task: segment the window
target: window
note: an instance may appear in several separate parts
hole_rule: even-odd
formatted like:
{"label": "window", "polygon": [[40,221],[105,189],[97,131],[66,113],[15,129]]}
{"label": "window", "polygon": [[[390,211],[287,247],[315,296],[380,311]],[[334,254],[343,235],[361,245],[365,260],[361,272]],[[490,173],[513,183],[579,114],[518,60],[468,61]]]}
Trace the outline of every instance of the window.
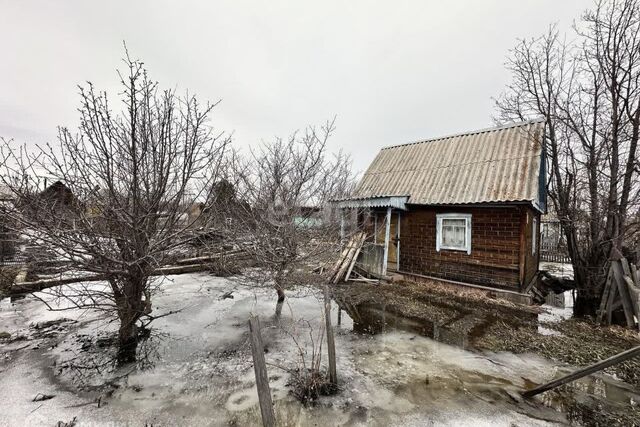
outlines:
{"label": "window", "polygon": [[537,218],[533,218],[532,225],[532,255],[535,255],[536,251],[537,237]]}
{"label": "window", "polygon": [[450,250],[466,251],[469,255],[471,252],[471,214],[438,214],[436,217],[437,221],[436,230],[436,250],[440,251],[441,249]]}

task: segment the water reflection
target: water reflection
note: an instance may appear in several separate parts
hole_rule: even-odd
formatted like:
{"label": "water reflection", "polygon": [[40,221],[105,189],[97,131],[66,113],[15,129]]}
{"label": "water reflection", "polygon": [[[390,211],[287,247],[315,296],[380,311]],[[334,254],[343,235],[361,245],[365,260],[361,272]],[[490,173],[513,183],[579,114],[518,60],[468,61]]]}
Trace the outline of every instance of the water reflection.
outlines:
{"label": "water reflection", "polygon": [[[498,321],[505,322],[505,327],[526,328],[536,332],[539,324],[537,315],[523,312],[519,318],[501,313],[474,309],[462,310],[450,309],[446,315],[442,316],[442,307],[439,307],[438,316],[429,317],[423,314],[429,313],[429,306],[425,304],[425,309],[420,318],[414,318],[398,312],[383,304],[364,303],[353,307],[343,303],[340,307],[353,319],[353,331],[362,334],[381,334],[398,330],[420,335],[440,342],[470,350],[477,351],[475,344],[476,340],[484,336],[489,328]],[[542,394],[539,398],[544,405],[565,414],[571,422],[592,424],[593,419],[602,416],[606,413],[611,414],[628,414],[630,409],[640,404],[640,394],[631,386],[612,377],[602,374],[597,374],[580,379],[559,389]],[[465,377],[463,382],[467,384],[490,383],[496,382],[496,377],[488,377],[471,380]],[[568,367],[559,367],[555,374],[556,379],[571,372],[576,368]],[[521,390],[533,388],[538,385],[523,376],[524,386]],[[512,387],[511,382],[506,382],[503,387]]]}
{"label": "water reflection", "polygon": [[[357,306],[341,306],[353,320],[353,330],[358,333],[379,334],[394,330],[400,330],[421,335],[448,344],[467,349],[474,349],[474,341],[485,334],[488,328],[498,320],[502,320],[508,323],[513,323],[512,327],[525,327],[535,330],[537,321],[535,314],[523,313],[523,317],[516,322],[505,317],[501,318],[497,314],[471,310],[465,311],[450,309],[448,315],[442,318],[428,318],[429,309],[427,305],[424,311],[425,315],[420,318],[412,318],[393,310],[382,304],[365,303]],[[440,306],[440,316],[442,311]]]}

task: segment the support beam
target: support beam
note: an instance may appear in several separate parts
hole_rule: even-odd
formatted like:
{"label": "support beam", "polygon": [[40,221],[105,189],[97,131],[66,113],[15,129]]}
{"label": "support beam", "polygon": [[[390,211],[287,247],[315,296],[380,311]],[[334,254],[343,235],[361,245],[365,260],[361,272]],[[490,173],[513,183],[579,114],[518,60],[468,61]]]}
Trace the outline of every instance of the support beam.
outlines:
{"label": "support beam", "polygon": [[402,213],[398,212],[397,220],[396,239],[396,271],[400,271],[400,230],[401,218],[401,214]]}
{"label": "support beam", "polygon": [[344,244],[345,236],[345,225],[344,210],[342,207],[340,210],[340,241],[342,246]]}
{"label": "support beam", "polygon": [[374,244],[378,243],[377,242],[378,229],[377,225],[377,216],[378,218],[377,212],[374,211]]}
{"label": "support beam", "polygon": [[387,271],[388,255],[389,251],[390,231],[391,214],[392,208],[388,206],[387,210],[385,224],[385,237],[384,250],[383,263],[382,276],[386,275]]}

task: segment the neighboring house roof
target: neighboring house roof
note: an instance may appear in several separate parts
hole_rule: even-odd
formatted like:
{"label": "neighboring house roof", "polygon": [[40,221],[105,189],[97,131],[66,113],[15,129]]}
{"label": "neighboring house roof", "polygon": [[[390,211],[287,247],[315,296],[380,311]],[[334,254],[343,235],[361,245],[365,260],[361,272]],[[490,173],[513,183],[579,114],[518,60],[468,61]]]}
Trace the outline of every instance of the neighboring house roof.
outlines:
{"label": "neighboring house roof", "polygon": [[395,146],[383,148],[371,164],[356,188],[350,200],[397,197],[402,196],[408,197],[407,203],[426,205],[451,205],[494,202],[529,202],[540,211],[545,210],[545,198],[546,172],[542,144],[544,125],[542,121],[536,120]]}
{"label": "neighboring house roof", "polygon": [[13,194],[11,190],[7,187],[3,185],[0,185],[0,200],[4,201],[8,201],[13,199]]}

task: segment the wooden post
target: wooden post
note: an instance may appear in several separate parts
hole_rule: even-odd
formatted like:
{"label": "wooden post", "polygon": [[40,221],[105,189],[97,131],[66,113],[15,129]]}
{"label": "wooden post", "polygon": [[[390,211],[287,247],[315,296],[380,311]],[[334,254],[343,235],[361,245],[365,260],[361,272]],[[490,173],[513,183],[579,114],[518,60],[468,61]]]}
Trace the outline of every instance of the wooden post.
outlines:
{"label": "wooden post", "polygon": [[385,276],[387,272],[388,255],[389,249],[390,232],[391,212],[392,208],[388,206],[386,215],[385,226],[385,236],[384,251],[383,262],[382,275]]}
{"label": "wooden post", "polygon": [[345,236],[345,226],[344,209],[341,208],[340,211],[340,239],[341,245],[344,244]]}
{"label": "wooden post", "polygon": [[398,217],[396,233],[396,271],[399,272],[400,270],[400,230],[401,218],[401,214],[402,213],[398,212]]}
{"label": "wooden post", "polygon": [[640,345],[631,349],[589,366],[578,370],[570,374],[548,383],[522,393],[522,397],[532,397],[543,392],[550,390],[559,386],[583,377],[640,355]]}
{"label": "wooden post", "polygon": [[378,243],[377,242],[377,236],[378,232],[377,225],[377,212],[374,212],[374,244]]}
{"label": "wooden post", "polygon": [[337,385],[337,374],[336,359],[335,348],[334,333],[331,322],[331,300],[328,286],[325,286],[324,294],[325,322],[327,338],[329,369],[329,378],[332,385]]}
{"label": "wooden post", "polygon": [[257,316],[251,316],[249,322],[251,345],[257,389],[263,424],[266,427],[275,427],[276,424],[269,384],[268,375],[264,355],[264,347],[262,341],[260,329],[260,323]]}

